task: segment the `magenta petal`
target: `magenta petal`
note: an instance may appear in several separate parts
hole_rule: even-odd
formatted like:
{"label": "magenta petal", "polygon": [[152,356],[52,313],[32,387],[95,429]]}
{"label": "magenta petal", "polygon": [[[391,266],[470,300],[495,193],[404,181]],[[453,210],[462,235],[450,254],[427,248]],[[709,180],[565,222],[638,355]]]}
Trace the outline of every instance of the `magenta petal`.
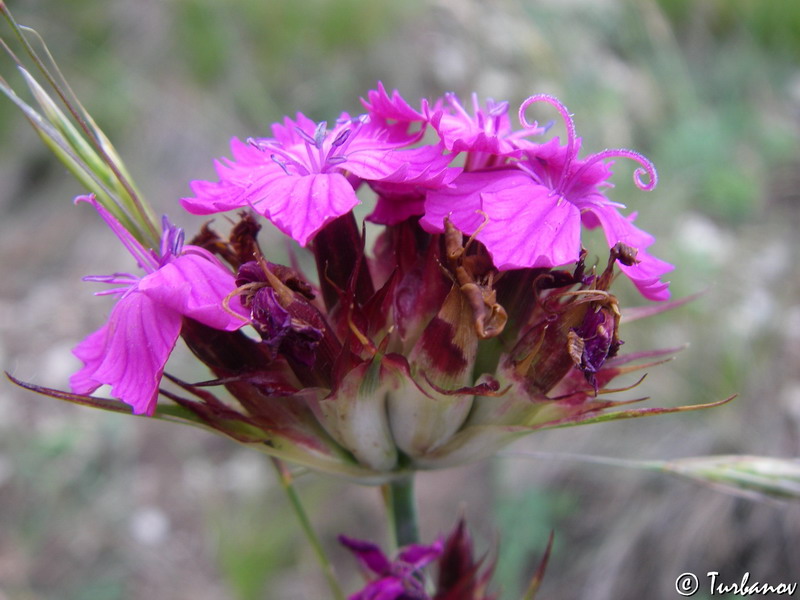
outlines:
{"label": "magenta petal", "polygon": [[[390,97],[381,81],[378,83],[378,90],[370,90],[367,94],[367,99],[362,99],[361,101],[365,108],[372,114],[381,119],[389,119],[402,122],[420,122],[425,121],[426,117],[421,113],[412,108],[401,96],[397,90],[393,90]],[[423,100],[423,109],[425,104]]]}
{"label": "magenta petal", "polygon": [[387,225],[396,225],[412,216],[421,215],[424,213],[424,198],[420,195],[395,196],[393,195],[379,195],[376,202],[375,208],[366,219],[367,221],[378,224]]}
{"label": "magenta petal", "polygon": [[652,235],[636,227],[632,222],[636,215],[626,218],[619,213],[615,207],[607,205],[592,205],[587,209],[597,220],[602,227],[608,244],[612,247],[620,242],[636,249],[638,263],[630,266],[620,264],[620,269],[629,277],[639,290],[642,295],[651,300],[659,301],[668,299],[670,295],[667,282],[662,282],[661,277],[674,269],[674,266],[649,254],[646,250],[655,240]]}
{"label": "magenta petal", "polygon": [[[216,329],[231,331],[238,329],[248,322],[245,318],[238,318],[223,308],[223,301],[236,287],[233,275],[211,254],[194,246],[186,246],[183,254],[153,273],[143,278],[138,285],[138,290],[164,307],[191,318]],[[243,317],[248,315],[237,295],[229,301],[229,307]]]}
{"label": "magenta petal", "polygon": [[155,411],[159,383],[167,360],[177,340],[181,326],[181,315],[171,309],[159,305],[145,294],[134,289],[116,304],[106,325],[89,336],[74,349],[74,354],[84,362],[85,366],[70,379],[73,393],[90,393],[103,384],[110,385],[113,396],[132,406],[134,413],[152,415]]}
{"label": "magenta petal", "polygon": [[485,219],[477,212],[481,209],[481,192],[493,189],[500,189],[506,182],[527,181],[529,177],[517,169],[486,172],[471,172],[463,173],[456,178],[450,187],[429,191],[426,197],[425,206],[425,214],[420,221],[423,228],[432,233],[444,232],[444,220],[447,216],[460,231],[471,235]]}
{"label": "magenta petal", "polygon": [[497,268],[503,270],[518,268],[553,267],[574,262],[578,259],[580,250],[580,213],[576,206],[542,186],[530,182],[526,185],[510,187],[497,192],[482,194],[483,209],[489,216],[489,221],[476,237],[487,247]]}
{"label": "magenta petal", "polygon": [[[403,581],[394,576],[388,576],[379,580],[368,583],[362,590],[350,596],[348,600],[400,600],[411,597],[407,595],[407,590]],[[415,600],[427,600],[427,597],[422,597],[414,596]]]}
{"label": "magenta petal", "polygon": [[411,566],[415,569],[420,569],[438,558],[443,553],[444,543],[442,539],[438,539],[430,545],[414,544],[404,547],[398,556],[398,560]]}
{"label": "magenta petal", "polygon": [[73,392],[79,394],[91,394],[104,383],[93,378],[94,372],[105,356],[105,341],[108,335],[108,323],[99,329],[88,336],[73,349],[73,354],[84,363],[84,367],[70,377],[70,385]]}
{"label": "magenta petal", "polygon": [[248,142],[244,142],[234,136],[230,141],[230,145],[233,161],[224,159],[224,165],[217,164],[217,169],[220,175],[224,177],[243,184],[247,183],[247,178],[252,168],[260,166],[265,163],[265,157],[264,152]]}
{"label": "magenta petal", "polygon": [[379,546],[370,542],[360,540],[343,535],[339,535],[338,539],[340,543],[352,551],[363,565],[370,570],[379,574],[386,572],[391,568],[391,563]]}
{"label": "magenta petal", "polygon": [[215,182],[197,180],[190,183],[191,188],[195,196],[181,198],[180,202],[183,208],[192,214],[201,215],[213,214],[247,206],[247,201],[242,196],[243,188],[226,180]]}
{"label": "magenta petal", "polygon": [[507,114],[500,117],[498,123],[497,131],[488,132],[483,130],[476,120],[461,114],[452,115],[439,110],[432,119],[432,124],[448,149],[455,153],[467,151],[472,152],[483,152],[503,156],[507,156],[522,153],[513,143],[503,138],[512,132]]}
{"label": "magenta petal", "polygon": [[444,147],[440,144],[423,146],[416,148],[401,150],[390,148],[383,149],[375,148],[373,142],[373,147],[353,152],[342,166],[361,179],[397,183],[413,183],[419,186],[434,188],[452,181],[462,170],[455,168],[447,168],[453,156],[442,154]]}
{"label": "magenta petal", "polygon": [[429,192],[426,199],[425,215],[420,222],[425,229],[433,232],[442,231],[444,218],[448,217],[458,229],[469,236],[480,229],[477,237],[487,248],[499,270],[529,267],[551,267],[577,261],[580,247],[580,212],[574,205],[532,180],[528,174],[518,169],[506,169],[493,171],[463,173],[453,183],[452,187]]}
{"label": "magenta petal", "polygon": [[333,173],[332,174],[288,175],[276,178],[267,186],[263,187],[258,199],[251,198],[251,203],[254,209],[272,221],[280,230],[294,239],[302,246],[306,245],[311,237],[327,223],[346,213],[359,203],[353,188],[343,174]]}
{"label": "magenta petal", "polygon": [[619,265],[622,272],[629,277],[643,296],[654,301],[662,301],[670,299],[669,283],[660,280],[664,274],[673,270],[675,266],[650,255],[647,251],[640,250],[637,254],[637,258],[640,262],[631,266]]}
{"label": "magenta petal", "polygon": [[224,158],[214,163],[219,177],[219,182],[199,180],[191,181],[190,186],[195,197],[187,197],[180,200],[182,206],[191,214],[212,214],[248,206],[248,198],[242,194],[249,187],[267,174],[279,172],[281,168],[275,163],[261,150],[234,137],[230,143],[233,160]]}
{"label": "magenta petal", "polygon": [[276,123],[272,125],[272,131],[275,140],[286,147],[296,144],[302,144],[303,138],[297,132],[298,129],[313,137],[317,123],[307,117],[301,112],[297,112],[294,120],[289,117],[284,117],[283,123]]}
{"label": "magenta petal", "polygon": [[627,217],[620,214],[616,207],[608,203],[594,203],[585,205],[584,222],[589,228],[597,225],[589,220],[593,217],[602,228],[610,248],[620,242],[632,247],[642,250],[650,246],[655,242],[655,238],[647,232],[636,227],[632,222],[635,218],[635,213]]}

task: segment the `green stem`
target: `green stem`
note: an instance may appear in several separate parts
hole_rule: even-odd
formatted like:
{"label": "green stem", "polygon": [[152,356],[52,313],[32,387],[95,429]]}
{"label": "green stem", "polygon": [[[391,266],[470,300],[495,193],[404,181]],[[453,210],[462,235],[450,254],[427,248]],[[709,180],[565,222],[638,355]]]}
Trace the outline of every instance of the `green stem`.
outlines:
{"label": "green stem", "polygon": [[270,456],[270,458],[278,474],[278,477],[282,487],[288,498],[298,520],[319,562],[332,594],[334,600],[345,600],[344,594],[340,587],[332,566],[319,540],[303,507],[298,494],[293,485],[292,475],[281,460]]}
{"label": "green stem", "polygon": [[402,478],[394,480],[384,485],[384,490],[388,516],[391,523],[396,548],[419,542],[419,533],[417,519],[417,513],[413,487],[414,480],[412,475],[408,475]]}

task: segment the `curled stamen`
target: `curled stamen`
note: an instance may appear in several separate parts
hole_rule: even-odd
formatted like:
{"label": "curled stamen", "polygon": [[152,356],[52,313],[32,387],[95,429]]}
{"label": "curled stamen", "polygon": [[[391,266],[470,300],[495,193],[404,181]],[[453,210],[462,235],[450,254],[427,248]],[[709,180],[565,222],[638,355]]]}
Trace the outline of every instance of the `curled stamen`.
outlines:
{"label": "curled stamen", "polygon": [[[642,155],[632,150],[626,149],[608,149],[604,151],[590,156],[577,172],[573,175],[573,179],[577,180],[584,171],[597,162],[610,158],[620,157],[630,159],[642,166],[635,170],[633,176],[636,186],[643,191],[651,191],[656,187],[658,180],[657,172],[655,167],[651,161]],[[645,174],[648,176],[648,181],[644,182],[641,177]]]}
{"label": "curled stamen", "polygon": [[[567,154],[571,159],[573,151],[574,140],[576,136],[574,122],[565,105],[560,102],[557,98],[546,94],[538,94],[528,98],[521,104],[518,115],[519,115],[520,124],[525,128],[535,128],[539,126],[536,122],[531,123],[526,119],[525,114],[528,107],[534,103],[539,102],[545,102],[555,107],[562,117],[567,130]],[[546,126],[549,130],[550,125]]]}
{"label": "curled stamen", "polygon": [[557,98],[546,94],[540,94],[529,97],[521,105],[519,111],[519,119],[522,126],[528,128],[536,126],[536,122],[532,125],[528,122],[525,116],[525,112],[530,105],[536,102],[545,102],[555,107],[560,114],[564,122],[567,132],[566,158],[563,167],[560,179],[561,182],[565,181],[567,175],[572,161],[575,155],[574,146],[576,135],[574,122],[565,105],[560,102]]}

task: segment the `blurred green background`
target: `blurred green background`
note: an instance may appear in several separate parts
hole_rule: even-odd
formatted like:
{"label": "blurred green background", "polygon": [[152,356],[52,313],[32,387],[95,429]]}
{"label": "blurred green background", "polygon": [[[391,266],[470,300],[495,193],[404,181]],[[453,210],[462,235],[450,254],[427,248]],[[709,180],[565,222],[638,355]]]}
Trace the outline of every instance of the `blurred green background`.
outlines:
{"label": "blurred green background", "polygon": [[[41,32],[79,96],[116,145],[151,202],[191,232],[203,221],[180,213],[176,203],[193,179],[214,178],[212,159],[227,153],[230,136],[265,135],[271,122],[300,110],[318,121],[360,109],[358,99],[380,80],[412,101],[451,91],[518,103],[533,93],[554,93],[571,109],[586,152],[628,146],[648,155],[659,168],[660,184],[650,195],[637,191],[630,181],[632,166],[619,162],[612,197],[639,211],[639,224],[659,238],[652,252],[678,266],[671,276],[675,298],[708,290],[687,307],[624,328],[625,351],[690,344],[673,363],[654,369],[635,393],[650,395],[649,406],[710,402],[739,392],[736,402],[713,411],[536,434],[514,449],[636,458],[674,458],[714,452],[800,456],[800,272],[798,267],[800,64],[800,3],[790,0],[590,0],[230,1],[31,0],[8,3],[19,21]],[[239,600],[326,598],[324,583],[264,457],[202,432],[73,407],[0,385],[0,600],[212,599]],[[557,541],[539,597],[566,599],[676,598],[673,581],[682,572],[719,571],[724,581],[740,581],[745,571],[760,582],[800,582],[800,506],[749,502],[664,476],[557,460],[502,458],[418,478],[424,539],[451,529],[458,512],[467,514],[481,552],[499,552],[497,579],[503,598],[517,599],[536,566],[551,528]],[[7,100],[1,100],[0,122],[0,365],[17,377],[60,388],[78,365],[68,350],[104,321],[108,306],[80,276],[129,268],[127,258],[87,207],[73,208],[70,201],[80,190]],[[298,485],[348,590],[360,582],[354,560],[336,548],[336,533],[382,541],[385,536],[378,490],[311,475]],[[621,295],[628,306],[641,301],[623,285]],[[13,63],[2,57],[2,76],[13,78]],[[171,371],[192,368],[179,354]]]}

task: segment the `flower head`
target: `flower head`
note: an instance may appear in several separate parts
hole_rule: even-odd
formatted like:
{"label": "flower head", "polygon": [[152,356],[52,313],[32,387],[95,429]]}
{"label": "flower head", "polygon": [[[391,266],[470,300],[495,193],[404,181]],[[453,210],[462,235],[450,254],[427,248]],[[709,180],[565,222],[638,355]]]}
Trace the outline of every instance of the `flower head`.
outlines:
{"label": "flower head", "polygon": [[[607,159],[623,155],[640,163],[635,179],[644,190],[655,186],[655,171],[649,161],[628,150],[613,150],[579,159],[580,142],[565,108],[550,96],[534,96],[522,104],[520,131],[510,129],[506,104],[489,102],[470,115],[453,96],[417,111],[397,93],[380,88],[368,94],[367,114],[354,119],[344,114],[331,129],[300,114],[272,127],[273,137],[232,142],[233,160],[218,161],[219,182],[193,182],[196,197],[182,200],[191,212],[208,213],[249,206],[313,253],[316,274],[269,261],[256,240],[260,225],[251,210],[242,211],[226,241],[206,226],[190,245],[183,245],[182,233],[166,222],[159,251],[144,249],[114,218],[91,201],[145,271],[145,275],[120,274],[91,280],[114,284],[119,300],[107,324],[74,350],[86,366],[72,377],[73,401],[82,402],[103,383],[138,413],[153,414],[159,392],[179,405],[170,417],[209,428],[285,460],[370,483],[383,482],[418,469],[435,469],[485,458],[524,434],[543,429],[689,409],[613,409],[632,400],[610,400],[613,380],[671,354],[671,350],[620,355],[622,310],[611,288],[617,272],[625,272],[648,298],[665,299],[668,292],[660,277],[672,267],[646,253],[654,238],[636,227],[604,193],[611,173]],[[213,377],[196,384],[169,377],[184,393],[158,388],[164,366],[179,334]],[[524,119],[524,108],[540,100],[558,108],[567,124],[567,140],[535,143],[527,137],[542,130]],[[379,203],[369,219],[383,226],[372,249],[352,210],[362,183],[374,190]],[[581,228],[603,228],[611,252],[603,272],[585,266]],[[461,151],[468,154],[464,169],[448,166]],[[246,322],[256,336],[238,330]]]}
{"label": "flower head", "polygon": [[83,196],[75,201],[91,203],[146,273],[143,277],[121,272],[110,276],[91,276],[84,279],[118,286],[99,295],[115,294],[120,297],[106,324],[88,337],[74,349],[74,353],[86,365],[70,378],[73,393],[89,394],[105,383],[111,386],[113,395],[132,406],[136,414],[153,414],[158,394],[158,387],[165,364],[179,335],[183,318],[188,317],[214,328],[231,331],[241,327],[246,321],[223,309],[222,302],[235,287],[232,275],[214,256],[199,247],[183,245],[183,232],[164,218],[164,228],[160,252],[146,249],[104,208],[91,196]]}

